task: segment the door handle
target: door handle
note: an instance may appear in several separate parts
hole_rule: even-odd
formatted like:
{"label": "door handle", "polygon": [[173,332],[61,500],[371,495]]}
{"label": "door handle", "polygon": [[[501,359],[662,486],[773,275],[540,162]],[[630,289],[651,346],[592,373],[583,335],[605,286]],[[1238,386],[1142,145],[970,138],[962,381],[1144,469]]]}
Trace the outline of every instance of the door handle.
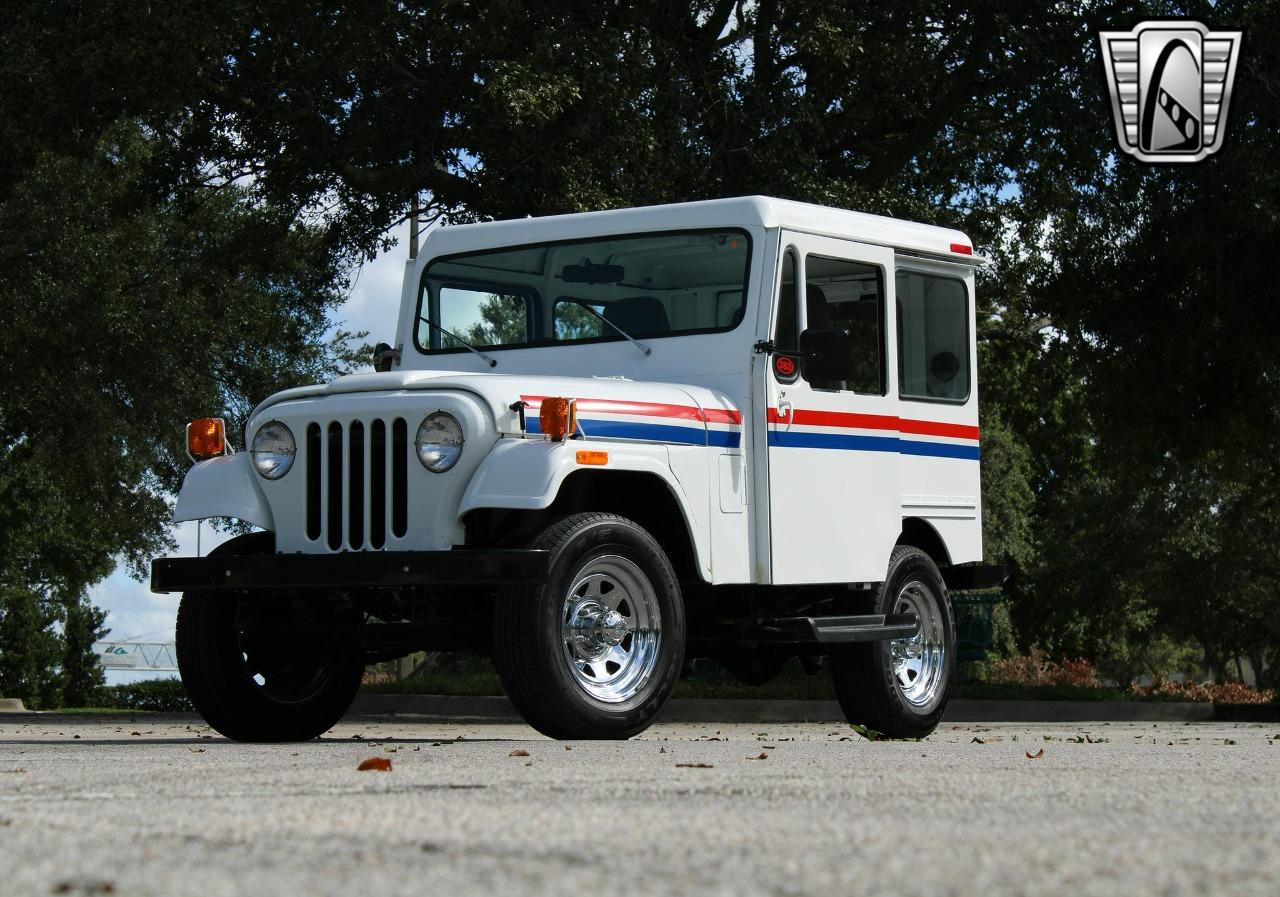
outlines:
{"label": "door handle", "polygon": [[793,422],[793,407],[791,401],[784,399],[780,399],[777,404],[779,418],[785,418],[785,431],[789,431]]}

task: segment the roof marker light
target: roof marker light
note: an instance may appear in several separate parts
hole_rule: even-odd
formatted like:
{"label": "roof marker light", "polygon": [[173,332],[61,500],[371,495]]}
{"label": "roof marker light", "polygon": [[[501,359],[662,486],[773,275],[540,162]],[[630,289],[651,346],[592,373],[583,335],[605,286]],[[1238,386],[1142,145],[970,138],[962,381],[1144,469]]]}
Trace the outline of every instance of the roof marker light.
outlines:
{"label": "roof marker light", "polygon": [[973,251],[972,247],[968,245],[959,243],[950,243],[950,252],[966,255],[972,255]]}

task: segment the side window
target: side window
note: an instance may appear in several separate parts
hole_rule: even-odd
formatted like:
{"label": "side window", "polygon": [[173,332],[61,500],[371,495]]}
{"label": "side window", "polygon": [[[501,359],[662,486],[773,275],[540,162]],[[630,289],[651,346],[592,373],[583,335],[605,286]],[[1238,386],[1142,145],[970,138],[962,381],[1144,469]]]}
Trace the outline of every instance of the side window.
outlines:
{"label": "side window", "polygon": [[807,328],[815,330],[846,330],[851,335],[853,376],[845,383],[811,383],[816,389],[842,389],[864,394],[884,395],[886,387],[884,352],[884,293],[881,267],[849,260],[807,255],[805,265]]}
{"label": "side window", "polygon": [[794,249],[788,249],[784,256],[779,293],[777,301],[777,315],[774,339],[778,350],[795,351],[798,347],[796,285],[796,253]]}
{"label": "side window", "polygon": [[[486,288],[446,284],[437,289],[436,322],[439,327],[474,347],[489,347],[522,343],[528,341],[528,301],[526,296],[518,293],[497,292]],[[460,348],[461,343],[440,331],[421,322],[419,341],[435,348],[447,349]]]}
{"label": "side window", "polygon": [[897,298],[899,388],[901,398],[959,402],[966,401],[970,393],[970,353],[968,327],[967,293],[963,282],[953,278],[901,270],[896,276]]}

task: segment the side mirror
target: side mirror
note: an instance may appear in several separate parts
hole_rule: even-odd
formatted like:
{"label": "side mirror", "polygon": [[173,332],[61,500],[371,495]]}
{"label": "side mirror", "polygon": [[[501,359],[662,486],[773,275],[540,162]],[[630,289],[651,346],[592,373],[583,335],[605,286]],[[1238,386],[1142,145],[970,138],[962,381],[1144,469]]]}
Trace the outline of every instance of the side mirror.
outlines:
{"label": "side mirror", "polygon": [[388,344],[384,342],[380,342],[376,344],[373,353],[373,365],[376,372],[385,372],[390,371],[394,363],[399,360],[400,354],[399,350],[393,348]]}
{"label": "side mirror", "polygon": [[853,342],[848,330],[817,330],[809,329],[800,334],[799,347],[802,363],[802,376],[811,383],[843,383],[854,376],[853,363]]}

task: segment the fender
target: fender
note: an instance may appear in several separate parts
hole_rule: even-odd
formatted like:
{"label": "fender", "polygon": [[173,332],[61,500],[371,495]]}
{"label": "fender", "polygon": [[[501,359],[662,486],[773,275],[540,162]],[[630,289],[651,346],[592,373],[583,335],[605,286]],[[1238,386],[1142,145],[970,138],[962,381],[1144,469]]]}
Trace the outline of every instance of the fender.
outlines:
{"label": "fender", "polygon": [[173,517],[175,522],[203,519],[213,517],[233,517],[270,531],[275,529],[272,512],[259,484],[257,475],[251,466],[250,454],[246,453],[216,457],[196,464],[189,470],[180,489]]}
{"label": "fender", "polygon": [[[458,509],[459,521],[472,510],[487,508],[543,510],[554,502],[566,477],[577,470],[628,471],[654,474],[665,483],[679,506],[692,543],[697,566],[707,581],[711,581],[711,553],[706,528],[694,512],[696,506],[672,471],[668,448],[664,444],[570,441],[556,443],[538,439],[503,438],[498,440],[471,479]],[[600,467],[580,465],[576,459],[578,450],[608,451],[608,464]],[[708,500],[703,496],[702,505]]]}

